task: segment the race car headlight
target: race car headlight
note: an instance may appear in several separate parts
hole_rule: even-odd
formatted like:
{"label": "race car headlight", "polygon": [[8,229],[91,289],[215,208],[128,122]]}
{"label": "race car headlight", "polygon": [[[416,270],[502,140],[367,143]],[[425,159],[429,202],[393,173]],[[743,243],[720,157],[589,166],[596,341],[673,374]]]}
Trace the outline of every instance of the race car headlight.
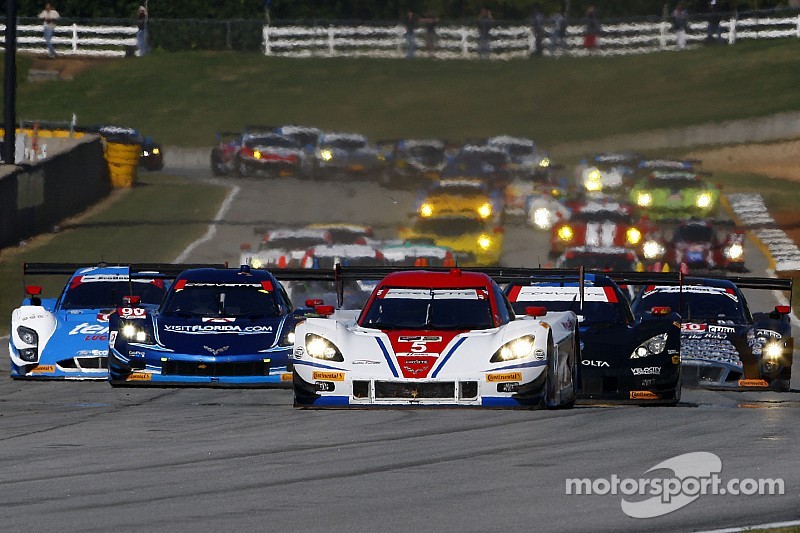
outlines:
{"label": "race car headlight", "polygon": [[490,361],[495,363],[531,357],[537,360],[543,360],[546,356],[543,351],[534,351],[534,335],[528,335],[513,340],[504,344],[495,352]]}
{"label": "race car headlight", "polygon": [[638,244],[642,237],[641,231],[636,228],[632,227],[627,230],[626,235],[626,239],[629,244],[634,245]]}
{"label": "race car headlight", "polygon": [[639,193],[636,200],[637,204],[642,207],[648,207],[652,205],[653,201],[652,195],[649,193]]}
{"label": "race car headlight", "polygon": [[18,326],[17,331],[18,335],[21,341],[28,345],[34,346],[38,346],[38,334],[35,330],[22,326]]}
{"label": "race car headlight", "polygon": [[481,249],[485,251],[492,247],[492,238],[487,235],[481,235],[478,239],[478,244]]}
{"label": "race car headlight", "polygon": [[567,225],[560,227],[557,232],[558,237],[563,241],[568,241],[572,240],[574,234],[572,228]]}
{"label": "race car headlight", "polygon": [[735,243],[725,248],[724,253],[725,257],[732,260],[737,260],[743,257],[744,250],[742,245],[738,243]]}
{"label": "race car headlight", "polygon": [[423,217],[431,217],[433,213],[433,207],[431,204],[425,203],[420,206],[419,211],[420,215]]}
{"label": "race car headlight", "polygon": [[331,160],[333,157],[333,152],[329,149],[324,149],[320,151],[320,156],[322,160],[327,161]]}
{"label": "race car headlight", "polygon": [[642,249],[643,255],[645,259],[653,259],[657,258],[661,256],[665,253],[665,249],[663,245],[655,241],[646,241],[643,245]]}
{"label": "race car headlight", "polygon": [[638,346],[632,353],[630,357],[632,359],[644,358],[650,355],[659,354],[665,350],[667,341],[668,333],[662,333],[647,340]]}
{"label": "race car headlight", "polygon": [[262,158],[262,154],[259,150],[255,150],[253,154],[253,157],[256,159],[260,159]]}
{"label": "race car headlight", "polygon": [[539,165],[539,166],[543,168],[547,168],[550,166],[551,162],[548,157],[544,157],[540,160]]}
{"label": "race car headlight", "polygon": [[706,208],[710,207],[712,202],[712,198],[710,194],[706,193],[701,193],[703,194],[698,195],[696,199],[695,203],[698,208]]}
{"label": "race car headlight", "polygon": [[150,152],[146,150],[144,150],[142,155],[145,157],[148,157],[150,154]]}
{"label": "race car headlight", "polygon": [[158,148],[153,148],[152,150],[152,154],[154,155],[158,155],[160,153],[160,149]]}
{"label": "race car headlight", "polygon": [[600,171],[595,168],[588,173],[584,182],[584,187],[589,191],[598,191],[602,190],[603,186],[602,181],[602,175]]}
{"label": "race car headlight", "polygon": [[127,339],[134,342],[148,344],[150,343],[150,338],[147,332],[143,329],[133,324],[126,324],[122,326],[121,332],[122,336]]}
{"label": "race car headlight", "polygon": [[305,342],[306,353],[307,352],[309,356],[319,359],[341,362],[344,360],[342,355],[336,346],[325,338],[318,335],[310,333],[306,335]]}
{"label": "race car headlight", "polygon": [[776,360],[780,358],[783,352],[783,346],[779,343],[773,343],[766,344],[762,352],[764,359],[774,362]]}
{"label": "race car headlight", "polygon": [[541,229],[547,229],[552,226],[551,213],[547,208],[541,207],[534,210],[533,218],[535,226]]}
{"label": "race car headlight", "polygon": [[263,267],[264,265],[263,261],[260,259],[256,258],[252,258],[250,262],[251,267],[255,269],[259,269]]}
{"label": "race car headlight", "polygon": [[279,341],[278,345],[282,347],[293,346],[296,338],[294,328],[293,326],[292,328],[285,332]]}
{"label": "race car headlight", "polygon": [[492,208],[491,204],[487,203],[484,203],[479,207],[477,211],[480,217],[484,219],[485,219],[491,216],[492,212]]}

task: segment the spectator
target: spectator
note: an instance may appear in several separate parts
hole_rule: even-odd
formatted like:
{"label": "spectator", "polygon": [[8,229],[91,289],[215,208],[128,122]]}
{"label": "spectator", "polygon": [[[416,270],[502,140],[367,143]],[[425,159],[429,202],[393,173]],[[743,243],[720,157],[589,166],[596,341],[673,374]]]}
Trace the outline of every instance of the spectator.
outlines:
{"label": "spectator", "polygon": [[685,49],[686,45],[686,33],[688,26],[688,13],[682,1],[678,3],[672,14],[672,27],[676,34],[677,48],[681,50]]}
{"label": "spectator", "polygon": [[406,56],[409,60],[413,58],[416,50],[416,38],[414,33],[417,25],[417,18],[412,10],[408,10],[404,20],[404,24],[406,29],[405,33],[406,45]]}
{"label": "spectator", "polygon": [[491,13],[492,12],[485,7],[481,7],[477,21],[478,31],[478,49],[480,58],[484,59],[488,58],[490,50],[490,41],[491,37],[490,33],[493,20]]}
{"label": "spectator", "polygon": [[59,13],[52,7],[51,3],[47,2],[43,11],[39,13],[38,18],[43,19],[43,33],[48,56],[53,59],[56,55],[55,51],[52,45],[52,39],[56,25],[56,22],[60,17]]}
{"label": "spectator", "polygon": [[145,56],[148,52],[148,13],[145,6],[139,6],[136,16],[137,36],[138,56]]}
{"label": "spectator", "polygon": [[534,50],[532,55],[541,57],[543,49],[542,45],[545,33],[544,24],[544,14],[543,16],[539,3],[534,4],[531,22],[531,26],[534,38]]}
{"label": "spectator", "polygon": [[433,54],[435,50],[437,42],[436,26],[438,25],[439,21],[438,16],[434,13],[430,13],[424,18],[419,21],[424,23],[426,31],[425,36],[425,41],[426,49],[429,54]]}
{"label": "spectator", "polygon": [[708,23],[707,27],[706,44],[717,44],[721,42],[721,17],[716,0],[710,0],[707,18]]}
{"label": "spectator", "polygon": [[594,6],[590,6],[586,11],[586,33],[583,34],[583,47],[589,50],[596,50],[598,45],[597,40],[600,34],[600,21],[597,17],[597,11]]}
{"label": "spectator", "polygon": [[553,16],[552,20],[553,30],[550,35],[551,41],[551,52],[555,54],[558,49],[566,50],[566,35],[568,24],[566,13],[566,10],[563,8]]}

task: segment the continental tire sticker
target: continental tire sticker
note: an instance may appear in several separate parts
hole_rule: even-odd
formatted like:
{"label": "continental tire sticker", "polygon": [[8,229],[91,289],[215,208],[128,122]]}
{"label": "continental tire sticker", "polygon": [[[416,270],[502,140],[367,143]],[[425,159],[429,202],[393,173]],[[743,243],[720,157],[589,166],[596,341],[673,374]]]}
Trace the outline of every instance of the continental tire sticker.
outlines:
{"label": "continental tire sticker", "polygon": [[661,398],[658,394],[648,391],[630,391],[629,395],[631,400],[656,400]]}
{"label": "continental tire sticker", "polygon": [[316,380],[337,381],[344,381],[345,377],[345,372],[332,372],[318,371],[314,371],[312,375],[312,379]]}
{"label": "continental tire sticker", "polygon": [[282,373],[281,376],[281,381],[292,381],[293,379],[293,374],[291,373]]}
{"label": "continental tire sticker", "polygon": [[56,368],[55,365],[40,365],[30,370],[29,374],[44,373],[51,373],[55,372]]}
{"label": "continental tire sticker", "polygon": [[504,373],[499,373],[487,374],[486,377],[487,382],[511,382],[515,381],[518,382],[522,381],[522,372],[506,372]]}
{"label": "continental tire sticker", "polygon": [[132,372],[127,378],[128,381],[152,381],[152,374],[148,373],[140,372]]}
{"label": "continental tire sticker", "polygon": [[740,387],[762,387],[764,388],[769,387],[769,383],[762,379],[742,379],[737,382]]}

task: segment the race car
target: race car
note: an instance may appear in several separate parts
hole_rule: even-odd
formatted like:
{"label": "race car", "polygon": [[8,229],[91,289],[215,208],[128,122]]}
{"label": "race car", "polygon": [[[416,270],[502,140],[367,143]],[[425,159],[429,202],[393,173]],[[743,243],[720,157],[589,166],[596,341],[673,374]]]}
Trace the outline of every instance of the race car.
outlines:
{"label": "race car", "polygon": [[560,220],[569,219],[572,211],[566,204],[564,200],[566,194],[565,190],[556,186],[550,187],[538,193],[533,190],[526,192],[518,187],[516,182],[512,182],[507,188],[505,214],[513,214],[517,212],[513,206],[518,205],[518,198],[523,197],[525,202],[524,213],[526,213],[527,223],[537,229],[542,230],[549,230]]}
{"label": "race car", "polygon": [[636,170],[641,159],[641,155],[629,152],[619,152],[617,153],[604,153],[596,154],[591,160],[578,166],[579,174],[578,178],[580,190],[585,193],[591,193],[617,191],[630,184],[634,180]]}
{"label": "race car", "polygon": [[740,230],[731,230],[733,222],[695,219],[682,222],[674,231],[673,237],[666,247],[664,260],[669,264],[685,273],[690,273],[704,270],[745,271],[744,240],[744,232]]}
{"label": "race car", "polygon": [[355,133],[331,132],[326,132],[321,137],[315,153],[313,173],[315,177],[324,178],[328,177],[355,176],[374,177],[376,181],[380,180],[385,164],[385,157],[368,140],[364,135]]}
{"label": "race car", "polygon": [[27,298],[12,312],[9,342],[10,376],[16,379],[107,379],[107,367],[109,318],[117,307],[122,306],[126,296],[136,297],[142,309],[157,307],[167,290],[162,272],[173,269],[176,265],[114,265],[100,264],[93,266],[65,263],[24,263],[24,276],[69,276],[68,281],[57,298],[42,298],[42,285],[26,285]]}
{"label": "race car", "polygon": [[374,237],[374,232],[371,226],[348,223],[314,223],[306,226],[308,229],[321,230],[327,231],[330,236],[332,244],[369,244]]}
{"label": "race car", "polygon": [[681,399],[681,373],[680,346],[681,342],[680,317],[667,306],[653,306],[635,320],[628,299],[619,286],[606,275],[571,270],[544,271],[527,279],[511,280],[504,290],[516,313],[530,306],[544,306],[549,312],[562,311],[574,311],[578,317],[581,352],[581,360],[578,398],[590,400],[615,400],[646,404],[654,403],[676,405]]}
{"label": "race car", "polygon": [[293,141],[308,153],[312,154],[323,134],[322,130],[314,127],[297,125],[285,125],[274,128],[273,132]]}
{"label": "race car", "polygon": [[239,265],[247,264],[255,268],[298,268],[309,249],[317,245],[332,244],[333,240],[330,232],[324,229],[300,228],[279,228],[265,232],[256,252],[253,252],[248,242],[243,244]]}
{"label": "race car", "polygon": [[424,218],[436,216],[470,216],[477,217],[483,220],[498,220],[502,212],[502,199],[496,190],[492,192],[484,180],[475,178],[444,178],[437,181],[427,190],[423,193],[417,202],[417,215]]}
{"label": "race car", "polygon": [[636,317],[643,316],[651,307],[668,306],[682,315],[681,338],[681,358],[685,383],[707,388],[738,389],[771,389],[783,391],[789,390],[793,357],[793,338],[789,319],[790,307],[778,305],[771,311],[751,314],[742,289],[792,291],[792,279],[735,277],[721,278],[713,277],[694,278],[684,277],[681,284],[667,284],[657,281],[646,285],[633,300],[632,307]]}
{"label": "race car", "polygon": [[500,147],[475,144],[465,144],[456,155],[449,160],[442,172],[442,178],[480,178],[487,182],[490,187],[502,192],[510,179],[509,167],[511,159],[506,151]]}
{"label": "race car", "polygon": [[545,179],[548,175],[551,165],[550,158],[544,153],[538,152],[535,142],[531,139],[503,135],[489,138],[486,142],[487,146],[499,148],[505,151],[509,157],[508,170],[512,178]]}
{"label": "race car", "polygon": [[176,277],[161,305],[154,309],[132,304],[118,308],[109,321],[109,345],[108,378],[112,386],[137,385],[164,386],[287,386],[292,378],[290,358],[295,327],[305,316],[305,309],[293,307],[282,285],[269,271],[252,269],[245,265],[238,269],[216,268],[187,269]]}
{"label": "race car", "polygon": [[294,141],[276,133],[264,132],[249,132],[243,136],[241,145],[235,155],[232,163],[236,173],[243,177],[262,175],[273,177],[282,176],[299,176],[303,170],[305,155],[301,146]]}
{"label": "race car", "polygon": [[452,250],[442,246],[438,246],[427,240],[427,239],[415,241],[405,241],[394,243],[388,243],[377,246],[383,256],[385,263],[390,266],[439,267],[455,267],[455,260]]}
{"label": "race car", "polygon": [[387,155],[387,166],[384,176],[384,182],[393,185],[416,185],[420,182],[430,182],[439,178],[447,160],[447,146],[444,141],[436,139],[402,139],[392,143]]}
{"label": "race car", "polygon": [[633,272],[639,272],[644,271],[644,265],[633,249],[622,247],[604,247],[578,246],[569,248],[556,260],[555,269],[576,269],[582,266],[586,269],[602,271]]}
{"label": "race car", "polygon": [[[575,314],[571,312],[547,313],[540,307],[532,307],[515,317],[498,285],[487,274],[451,269],[443,271],[415,270],[393,272],[383,277],[362,311],[334,311],[332,306],[317,312],[331,315],[325,318],[309,318],[297,327],[293,360],[294,406],[310,408],[337,407],[480,407],[505,408],[571,407],[574,403],[578,357]],[[340,278],[348,280],[348,271],[341,269]]]}
{"label": "race car", "polygon": [[569,220],[564,220],[551,227],[551,256],[556,257],[563,253],[567,248],[577,246],[608,247],[620,246],[639,250],[640,246],[656,231],[655,226],[645,219],[636,220],[633,206],[614,202],[600,202],[590,201],[573,207]]}
{"label": "race car", "polygon": [[307,250],[301,261],[302,268],[325,269],[331,269],[338,264],[345,266],[376,266],[385,264],[383,254],[375,246],[368,244],[321,244],[312,247]]}
{"label": "race car", "polygon": [[683,219],[694,217],[702,218],[714,215],[718,207],[720,190],[702,178],[700,174],[694,171],[655,171],[645,178],[637,182],[630,190],[630,201],[651,218],[655,220],[672,218]]}
{"label": "race car", "polygon": [[139,167],[149,171],[154,171],[163,169],[164,165],[164,156],[162,146],[153,140],[152,137],[143,135],[135,129],[127,127],[107,125],[99,128],[99,132],[104,139],[116,142],[136,143],[141,145],[141,151],[138,163]]}
{"label": "race car", "polygon": [[398,234],[401,239],[414,241],[425,240],[452,250],[457,266],[493,266],[498,264],[502,255],[503,241],[503,227],[496,227],[476,217],[453,216],[443,217],[418,217],[411,227],[400,228]]}

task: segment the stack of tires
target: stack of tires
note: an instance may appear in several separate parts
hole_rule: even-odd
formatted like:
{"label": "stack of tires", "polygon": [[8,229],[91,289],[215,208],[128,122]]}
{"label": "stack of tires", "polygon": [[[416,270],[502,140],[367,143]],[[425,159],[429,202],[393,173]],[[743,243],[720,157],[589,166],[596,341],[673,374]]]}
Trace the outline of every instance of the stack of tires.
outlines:
{"label": "stack of tires", "polygon": [[104,143],[105,147],[104,151],[106,160],[108,164],[112,186],[116,188],[131,187],[135,183],[137,175],[137,170],[142,151],[142,147],[140,143],[127,137],[104,137]]}

